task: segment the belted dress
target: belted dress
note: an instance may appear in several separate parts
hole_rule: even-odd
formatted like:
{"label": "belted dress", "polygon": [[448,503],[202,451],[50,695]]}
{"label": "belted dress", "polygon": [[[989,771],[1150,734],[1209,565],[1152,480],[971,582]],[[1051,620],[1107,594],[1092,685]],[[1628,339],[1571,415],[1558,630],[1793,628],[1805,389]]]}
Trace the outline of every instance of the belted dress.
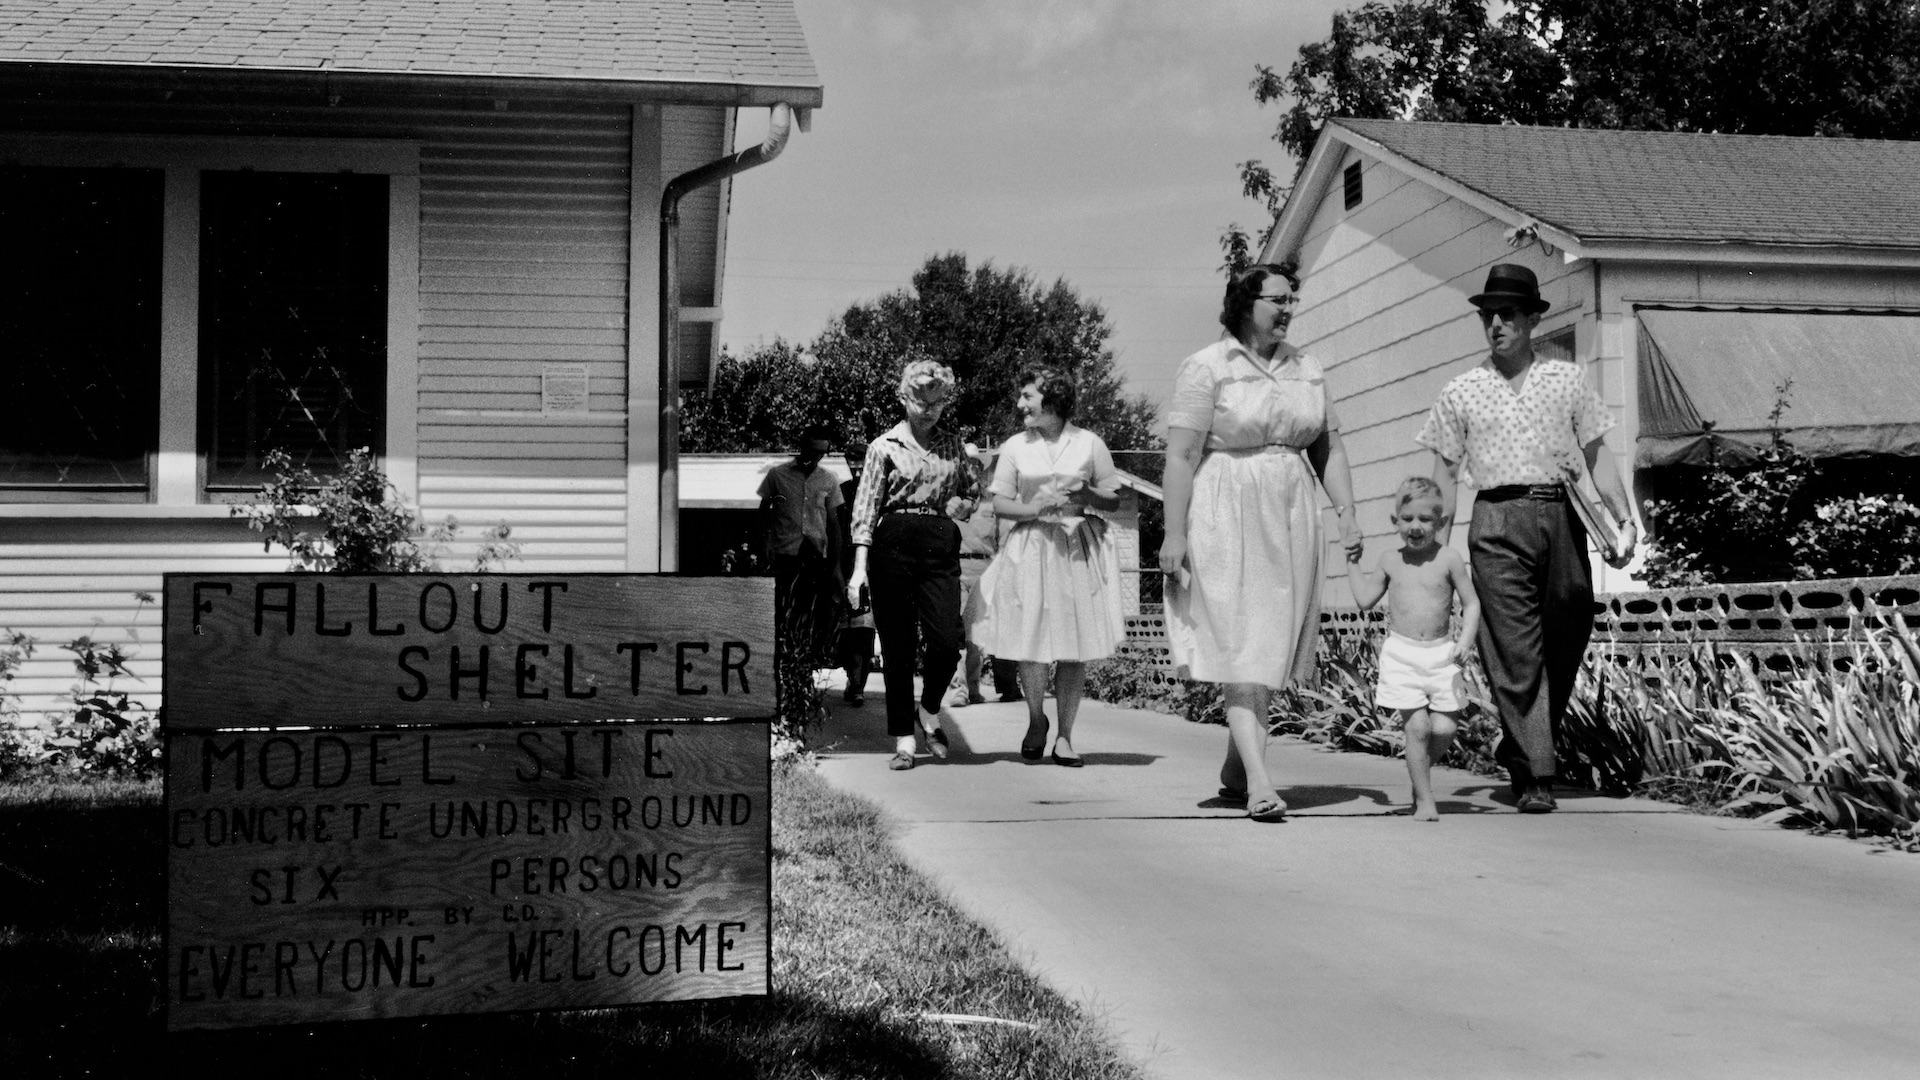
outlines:
{"label": "belted dress", "polygon": [[1188,520],[1189,584],[1167,579],[1167,624],[1173,660],[1187,678],[1218,683],[1258,683],[1277,689],[1312,672],[1320,615],[1321,560],[1326,542],[1317,491],[1319,483],[1305,452],[1325,431],[1338,429],[1319,362],[1283,342],[1270,362],[1259,361],[1236,339],[1228,335],[1182,361],[1168,408],[1168,427],[1194,430],[1203,436],[1203,455],[1195,472]]}

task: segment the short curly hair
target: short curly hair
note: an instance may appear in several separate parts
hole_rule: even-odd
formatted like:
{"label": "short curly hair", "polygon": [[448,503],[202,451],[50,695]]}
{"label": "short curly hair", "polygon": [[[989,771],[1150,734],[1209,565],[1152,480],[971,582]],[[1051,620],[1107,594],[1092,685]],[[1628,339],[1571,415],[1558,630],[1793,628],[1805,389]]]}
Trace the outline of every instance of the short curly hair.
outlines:
{"label": "short curly hair", "polygon": [[957,380],[951,368],[932,359],[917,359],[908,362],[903,367],[897,388],[898,393],[904,397],[909,396],[924,402],[933,392],[938,391],[941,399],[951,398],[957,387]]}
{"label": "short curly hair", "polygon": [[1238,273],[1230,279],[1225,291],[1219,322],[1230,333],[1238,334],[1242,325],[1250,316],[1254,304],[1263,291],[1266,278],[1275,275],[1285,278],[1296,292],[1300,289],[1300,277],[1294,264],[1256,264]]}
{"label": "short curly hair", "polygon": [[1018,384],[1022,389],[1028,385],[1038,385],[1043,408],[1064,421],[1072,419],[1077,403],[1077,388],[1073,379],[1061,369],[1043,364],[1032,364],[1022,369],[1018,377]]}
{"label": "short curly hair", "polygon": [[1432,498],[1440,501],[1444,504],[1444,496],[1438,484],[1430,478],[1423,476],[1412,476],[1403,481],[1395,491],[1393,514],[1396,518],[1408,503],[1421,498]]}

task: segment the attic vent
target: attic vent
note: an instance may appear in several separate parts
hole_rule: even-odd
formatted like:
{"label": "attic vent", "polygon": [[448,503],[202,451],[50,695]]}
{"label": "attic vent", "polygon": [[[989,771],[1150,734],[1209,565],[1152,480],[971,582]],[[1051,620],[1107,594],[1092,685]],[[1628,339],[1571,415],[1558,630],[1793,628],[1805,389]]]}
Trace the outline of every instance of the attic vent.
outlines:
{"label": "attic vent", "polygon": [[1346,166],[1343,174],[1344,186],[1344,204],[1346,209],[1352,210],[1362,202],[1363,194],[1362,164],[1357,161]]}

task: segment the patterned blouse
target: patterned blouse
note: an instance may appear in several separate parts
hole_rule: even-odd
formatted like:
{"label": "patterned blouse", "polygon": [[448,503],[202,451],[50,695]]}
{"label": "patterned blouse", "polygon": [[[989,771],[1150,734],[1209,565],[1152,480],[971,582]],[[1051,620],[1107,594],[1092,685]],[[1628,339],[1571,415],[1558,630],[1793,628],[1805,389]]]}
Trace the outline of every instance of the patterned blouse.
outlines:
{"label": "patterned blouse", "polygon": [[1462,467],[1461,481],[1482,490],[1495,487],[1554,483],[1563,479],[1563,463],[1571,462],[1587,444],[1600,437],[1617,422],[1598,394],[1586,385],[1581,369],[1570,361],[1535,359],[1517,392],[1489,360],[1447,382],[1415,441]]}
{"label": "patterned blouse", "polygon": [[875,526],[884,514],[911,508],[926,508],[962,520],[971,514],[981,490],[977,468],[966,456],[963,443],[957,434],[936,428],[923,448],[914,438],[909,424],[903,421],[870,443],[852,511],[851,541],[854,546],[871,546]]}

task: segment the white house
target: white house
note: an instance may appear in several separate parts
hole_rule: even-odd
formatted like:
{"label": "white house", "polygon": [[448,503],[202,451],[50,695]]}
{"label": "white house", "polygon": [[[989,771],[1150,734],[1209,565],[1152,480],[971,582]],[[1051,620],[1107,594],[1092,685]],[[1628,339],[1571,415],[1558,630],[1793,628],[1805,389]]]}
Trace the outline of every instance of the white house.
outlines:
{"label": "white house", "polygon": [[[0,294],[0,626],[34,635],[41,649],[12,687],[30,711],[56,703],[74,673],[56,644],[81,635],[130,645],[149,692],[159,664],[157,613],[134,596],[159,589],[162,571],[282,569],[227,508],[262,479],[261,457],[277,445],[325,471],[354,446],[371,446],[403,495],[432,520],[455,514],[470,533],[504,521],[524,548],[516,570],[648,572],[673,563],[671,498],[663,499],[662,311],[677,312],[679,370],[704,378],[721,312],[728,181],[694,187],[679,198],[676,260],[663,260],[664,196],[694,182],[685,175],[730,155],[738,109],[775,109],[769,143],[698,180],[773,157],[792,120],[802,129],[823,93],[790,0],[439,0],[0,0],[0,181],[8,280]],[[662,292],[662,263],[672,266],[678,292]],[[752,181],[779,183],[777,166]]]}
{"label": "white house", "polygon": [[[1887,461],[1920,454],[1920,185],[1920,143],[1334,119],[1327,123],[1262,253],[1262,261],[1297,261],[1305,278],[1290,338],[1325,363],[1354,470],[1362,528],[1373,537],[1388,533],[1387,496],[1406,475],[1429,473],[1431,456],[1413,440],[1442,384],[1483,359],[1487,345],[1466,296],[1479,292],[1491,264],[1515,261],[1533,268],[1551,305],[1535,335],[1541,353],[1576,360],[1620,420],[1606,444],[1624,470],[1632,465],[1642,501],[1663,465],[1703,460],[1708,429],[1731,449],[1763,440],[1777,385],[1793,380],[1784,424],[1797,444],[1817,455]],[[1597,589],[1634,588],[1627,574],[1596,562]],[[1330,580],[1329,601],[1346,602],[1344,587]]]}

